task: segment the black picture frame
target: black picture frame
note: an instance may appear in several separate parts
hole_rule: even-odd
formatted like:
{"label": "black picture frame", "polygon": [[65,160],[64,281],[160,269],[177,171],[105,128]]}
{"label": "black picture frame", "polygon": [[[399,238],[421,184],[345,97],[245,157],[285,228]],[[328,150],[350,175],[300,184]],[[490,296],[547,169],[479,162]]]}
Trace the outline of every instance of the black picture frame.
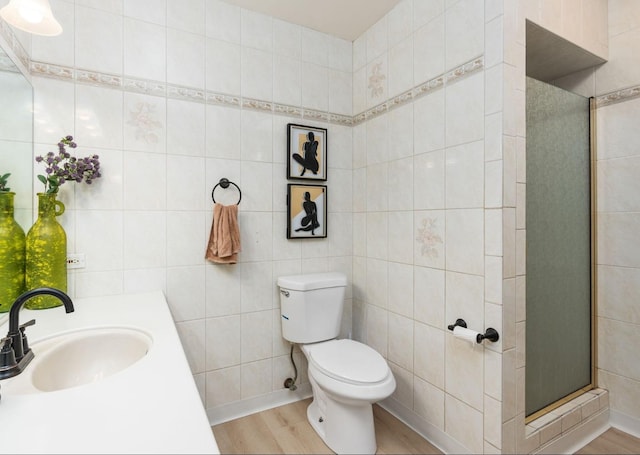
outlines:
{"label": "black picture frame", "polygon": [[327,181],[327,148],[328,134],[326,128],[315,127],[289,123],[287,126],[287,179]]}
{"label": "black picture frame", "polygon": [[327,185],[294,184],[287,184],[287,239],[327,238]]}

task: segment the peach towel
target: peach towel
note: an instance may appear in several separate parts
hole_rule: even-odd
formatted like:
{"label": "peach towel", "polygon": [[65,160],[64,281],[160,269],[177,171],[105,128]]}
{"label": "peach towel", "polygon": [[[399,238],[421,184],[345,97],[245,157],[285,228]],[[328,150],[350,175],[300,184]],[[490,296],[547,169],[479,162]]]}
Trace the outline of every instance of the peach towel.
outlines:
{"label": "peach towel", "polygon": [[237,262],[237,255],[241,250],[240,235],[237,217],[238,215],[238,205],[225,206],[215,202],[213,220],[209,241],[206,252],[205,257],[208,260],[216,263],[233,264]]}

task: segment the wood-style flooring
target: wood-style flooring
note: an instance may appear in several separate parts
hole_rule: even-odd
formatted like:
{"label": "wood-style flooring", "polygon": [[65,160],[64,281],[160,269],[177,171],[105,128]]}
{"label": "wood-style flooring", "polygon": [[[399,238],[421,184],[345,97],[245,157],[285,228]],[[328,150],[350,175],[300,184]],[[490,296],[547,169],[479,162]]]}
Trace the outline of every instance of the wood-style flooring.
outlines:
{"label": "wood-style flooring", "polygon": [[[217,425],[212,427],[218,446],[222,454],[329,454],[333,453],[315,432],[307,420],[306,409],[312,399],[308,399],[271,409]],[[373,405],[378,454],[443,454],[439,450],[380,406]],[[575,453],[580,455],[603,454],[640,454],[640,439],[613,428],[611,428]]]}
{"label": "wood-style flooring", "polygon": [[[214,426],[213,431],[220,450],[222,454],[333,454],[307,421],[306,410],[312,399],[308,399],[268,410]],[[439,450],[415,432],[379,406],[374,405],[374,422],[376,430],[377,454],[443,454]]]}
{"label": "wood-style flooring", "polygon": [[615,428],[610,428],[597,438],[575,453],[584,455],[595,454],[640,454],[640,438],[634,437]]}

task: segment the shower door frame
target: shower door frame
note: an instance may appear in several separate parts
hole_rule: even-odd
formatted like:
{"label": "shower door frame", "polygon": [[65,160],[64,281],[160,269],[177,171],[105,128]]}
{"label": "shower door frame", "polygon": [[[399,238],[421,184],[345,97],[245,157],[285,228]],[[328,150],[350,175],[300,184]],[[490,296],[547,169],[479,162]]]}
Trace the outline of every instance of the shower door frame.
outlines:
{"label": "shower door frame", "polygon": [[[525,417],[525,425],[533,421],[589,391],[597,387],[597,261],[597,173],[596,166],[597,162],[596,133],[596,101],[595,97],[589,97],[589,153],[590,205],[590,273],[591,279],[590,300],[591,322],[591,344],[590,348],[591,360],[591,379],[590,383],[562,398]],[[526,348],[525,350],[525,363],[526,361]]]}

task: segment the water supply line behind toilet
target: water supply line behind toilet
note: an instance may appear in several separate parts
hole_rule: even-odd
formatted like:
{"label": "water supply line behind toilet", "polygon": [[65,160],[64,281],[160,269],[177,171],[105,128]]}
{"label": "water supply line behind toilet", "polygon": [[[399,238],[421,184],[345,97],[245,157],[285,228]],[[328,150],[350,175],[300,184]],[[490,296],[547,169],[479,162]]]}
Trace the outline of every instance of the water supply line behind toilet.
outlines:
{"label": "water supply line behind toilet", "polygon": [[290,389],[291,391],[295,391],[297,389],[297,385],[295,383],[297,379],[298,375],[298,373],[296,365],[293,357],[293,353],[295,345],[294,343],[291,343],[290,356],[290,360],[292,365],[294,369],[294,378],[287,378],[284,383],[284,387]]}

